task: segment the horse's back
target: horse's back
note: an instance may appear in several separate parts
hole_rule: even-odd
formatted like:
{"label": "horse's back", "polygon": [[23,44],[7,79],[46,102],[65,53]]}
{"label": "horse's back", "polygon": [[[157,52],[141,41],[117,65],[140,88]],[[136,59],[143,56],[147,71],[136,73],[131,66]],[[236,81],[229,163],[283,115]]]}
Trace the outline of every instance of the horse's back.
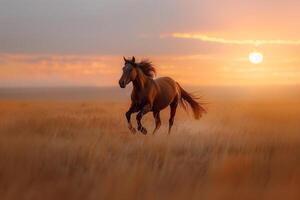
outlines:
{"label": "horse's back", "polygon": [[157,105],[153,105],[159,110],[162,109],[166,107],[173,101],[175,97],[177,97],[179,93],[178,88],[176,81],[169,77],[162,77],[155,79],[155,81],[156,84],[158,89],[157,94],[155,100],[155,104]]}
{"label": "horse's back", "polygon": [[178,87],[176,81],[169,77],[162,77],[155,79],[155,81],[162,90],[174,90],[174,92],[177,88]]}

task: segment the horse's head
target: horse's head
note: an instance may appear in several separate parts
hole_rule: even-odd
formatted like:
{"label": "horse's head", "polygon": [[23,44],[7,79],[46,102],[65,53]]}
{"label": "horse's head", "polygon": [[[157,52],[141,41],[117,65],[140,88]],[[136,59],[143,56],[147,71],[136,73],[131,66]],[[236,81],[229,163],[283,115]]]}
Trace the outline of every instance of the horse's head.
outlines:
{"label": "horse's head", "polygon": [[125,88],[127,84],[131,83],[130,82],[135,80],[137,76],[137,70],[136,68],[137,64],[135,62],[135,57],[133,56],[131,60],[129,60],[124,57],[123,57],[125,64],[124,62],[123,72],[121,77],[119,81],[119,84],[121,88]]}

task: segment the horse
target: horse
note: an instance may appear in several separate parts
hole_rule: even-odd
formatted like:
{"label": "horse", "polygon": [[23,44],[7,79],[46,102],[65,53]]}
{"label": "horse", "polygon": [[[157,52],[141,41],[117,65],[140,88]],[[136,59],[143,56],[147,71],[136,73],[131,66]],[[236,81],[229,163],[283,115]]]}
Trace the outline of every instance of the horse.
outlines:
{"label": "horse", "polygon": [[131,106],[125,115],[127,120],[129,130],[133,133],[136,133],[136,129],[132,126],[131,119],[131,114],[138,112],[136,118],[138,131],[146,135],[147,131],[141,122],[143,116],[149,112],[153,112],[153,116],[155,120],[155,128],[153,131],[154,135],[161,125],[160,111],[170,106],[170,113],[168,133],[169,135],[173,125],[177,107],[180,103],[186,111],[189,104],[193,112],[195,119],[199,119],[206,111],[201,103],[197,101],[199,99],[189,93],[180,86],[178,82],[169,77],[162,77],[155,79],[153,78],[156,74],[156,69],[149,60],[143,60],[138,63],[133,55],[132,59],[127,59],[123,57],[124,61],[123,72],[119,82],[120,87],[125,88],[132,81],[133,89],[131,95]]}

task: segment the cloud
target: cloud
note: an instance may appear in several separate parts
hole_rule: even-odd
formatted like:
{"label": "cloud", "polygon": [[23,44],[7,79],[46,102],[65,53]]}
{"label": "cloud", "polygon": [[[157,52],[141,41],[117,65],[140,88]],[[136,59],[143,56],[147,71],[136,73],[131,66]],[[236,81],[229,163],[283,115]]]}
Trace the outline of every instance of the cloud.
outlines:
{"label": "cloud", "polygon": [[170,36],[174,38],[189,39],[199,40],[205,42],[218,43],[222,44],[241,45],[257,45],[255,46],[264,45],[300,45],[300,40],[285,40],[281,39],[271,40],[254,40],[252,39],[244,40],[228,39],[220,37],[214,37],[203,34],[183,33],[172,33]]}
{"label": "cloud", "polygon": [[121,70],[121,57],[101,55],[79,56],[81,55],[45,55],[39,54],[35,55],[23,54],[0,54],[0,85],[21,85],[32,86],[37,83],[41,85],[67,85],[71,84],[78,85],[110,85],[115,84]]}

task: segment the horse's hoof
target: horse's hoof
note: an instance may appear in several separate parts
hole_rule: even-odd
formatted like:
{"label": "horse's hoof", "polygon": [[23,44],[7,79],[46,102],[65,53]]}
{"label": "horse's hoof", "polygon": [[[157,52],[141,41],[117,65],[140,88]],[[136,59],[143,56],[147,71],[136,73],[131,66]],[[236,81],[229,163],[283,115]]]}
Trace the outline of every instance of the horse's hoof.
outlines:
{"label": "horse's hoof", "polygon": [[130,130],[132,134],[136,134],[136,129],[135,128],[131,128]]}
{"label": "horse's hoof", "polygon": [[136,130],[129,122],[128,127],[131,132],[131,133],[135,134],[136,132]]}
{"label": "horse's hoof", "polygon": [[147,134],[147,130],[145,128],[141,128],[141,130],[139,130],[143,133],[142,134],[146,135]]}

